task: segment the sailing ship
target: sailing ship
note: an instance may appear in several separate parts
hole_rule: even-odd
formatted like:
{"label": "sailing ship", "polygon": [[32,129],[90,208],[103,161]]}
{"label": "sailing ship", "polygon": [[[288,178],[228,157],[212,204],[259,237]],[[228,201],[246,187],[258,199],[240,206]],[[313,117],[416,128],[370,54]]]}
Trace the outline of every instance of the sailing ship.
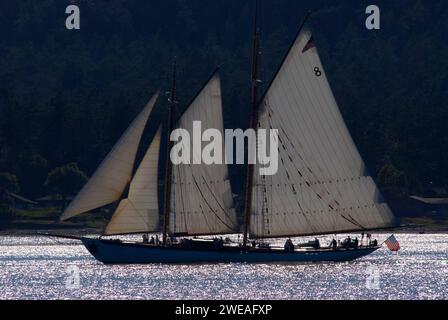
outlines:
{"label": "sailing ship", "polygon": [[[162,126],[158,129],[143,159],[134,171],[137,152],[144,129],[158,98],[156,94],[126,131],[81,191],[63,213],[61,221],[115,202],[119,203],[101,238],[77,237],[95,258],[106,264],[157,263],[301,262],[350,261],[370,254],[379,249],[379,245],[364,245],[352,247],[274,247],[265,241],[271,239],[359,232],[386,228],[394,225],[394,217],[369,174],[342,118],[325,73],[311,32],[304,27],[309,14],[305,17],[293,42],[263,96],[259,99],[260,80],[258,73],[259,55],[258,0],[254,28],[252,82],[252,112],[250,123],[252,129],[278,129],[279,165],[277,174],[270,176],[259,176],[260,164],[248,165],[245,187],[245,201],[241,224],[237,216],[226,165],[186,164],[173,165],[169,159],[173,145],[169,138],[173,129],[182,128],[191,132],[194,121],[201,121],[203,129],[212,128],[224,131],[220,77],[217,72],[213,73],[179,117],[174,117],[177,104],[176,91],[176,64],[173,69],[173,82],[170,94],[167,124],[164,128],[167,134],[163,198],[158,195],[158,175],[161,149]],[[162,234],[162,241],[141,242],[120,240],[105,237],[131,234]],[[222,241],[219,235],[242,234],[242,242]],[[159,212],[159,202],[163,199],[163,212]]]}

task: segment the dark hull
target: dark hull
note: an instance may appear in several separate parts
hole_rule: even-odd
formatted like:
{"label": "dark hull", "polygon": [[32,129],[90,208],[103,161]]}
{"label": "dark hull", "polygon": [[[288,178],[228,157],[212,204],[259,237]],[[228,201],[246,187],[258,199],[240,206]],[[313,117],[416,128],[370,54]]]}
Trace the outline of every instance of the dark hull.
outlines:
{"label": "dark hull", "polygon": [[380,248],[378,247],[352,249],[326,250],[328,249],[287,252],[283,250],[271,250],[255,249],[244,251],[236,247],[226,247],[219,249],[194,249],[170,247],[165,248],[152,246],[139,243],[129,243],[98,239],[82,238],[80,239],[92,255],[98,260],[106,264],[150,264],[154,263],[177,264],[204,263],[297,263],[320,262],[338,262],[351,261],[368,255]]}

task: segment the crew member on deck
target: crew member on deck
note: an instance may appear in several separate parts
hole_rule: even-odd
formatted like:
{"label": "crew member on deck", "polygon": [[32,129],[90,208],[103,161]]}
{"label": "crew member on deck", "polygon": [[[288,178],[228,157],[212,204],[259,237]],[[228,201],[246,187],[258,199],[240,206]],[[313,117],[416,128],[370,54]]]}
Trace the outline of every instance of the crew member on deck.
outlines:
{"label": "crew member on deck", "polygon": [[334,250],[336,250],[338,245],[337,241],[336,241],[334,238],[331,242],[329,247],[333,249]]}
{"label": "crew member on deck", "polygon": [[345,246],[346,248],[350,248],[352,244],[352,239],[349,235],[346,240],[343,242],[345,242]]}
{"label": "crew member on deck", "polygon": [[292,252],[294,251],[294,245],[291,239],[288,239],[285,244],[284,247],[285,251]]}
{"label": "crew member on deck", "polygon": [[148,234],[143,234],[142,239],[143,237],[143,243],[148,243],[149,241],[149,239]]}
{"label": "crew member on deck", "polygon": [[314,243],[314,249],[320,249],[320,242],[318,238],[315,238]]}

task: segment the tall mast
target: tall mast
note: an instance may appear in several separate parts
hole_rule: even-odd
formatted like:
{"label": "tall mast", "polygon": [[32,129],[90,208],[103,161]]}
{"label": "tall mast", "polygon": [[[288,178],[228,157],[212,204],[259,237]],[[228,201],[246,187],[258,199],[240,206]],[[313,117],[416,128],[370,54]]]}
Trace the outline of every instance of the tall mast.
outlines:
{"label": "tall mast", "polygon": [[168,116],[167,123],[166,164],[165,168],[164,189],[164,210],[163,231],[163,235],[162,242],[165,247],[167,238],[169,223],[170,208],[171,196],[171,187],[172,165],[170,155],[173,144],[170,138],[173,126],[173,122],[175,107],[177,103],[176,98],[176,71],[177,65],[176,60],[173,62],[172,84],[169,101]]}
{"label": "tall mast", "polygon": [[[255,13],[253,31],[252,65],[251,86],[251,114],[249,126],[250,129],[256,130],[258,99],[258,89],[260,81],[259,78],[259,66],[260,44],[260,32],[258,24],[260,5],[260,0],[256,0],[255,7]],[[252,190],[253,184],[254,164],[248,163],[245,188],[245,203],[243,215],[243,248],[247,246],[249,224],[250,222],[250,213],[252,205]],[[252,155],[248,153],[248,161]],[[249,152],[252,148],[248,148]]]}

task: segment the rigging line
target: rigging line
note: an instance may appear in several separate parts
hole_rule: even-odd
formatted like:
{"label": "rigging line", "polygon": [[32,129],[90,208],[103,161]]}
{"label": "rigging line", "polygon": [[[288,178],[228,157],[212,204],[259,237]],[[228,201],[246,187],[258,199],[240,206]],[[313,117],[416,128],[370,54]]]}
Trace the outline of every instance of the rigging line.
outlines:
{"label": "rigging line", "polygon": [[[313,95],[312,96],[313,89],[323,89],[320,85],[321,80],[317,86],[314,85],[314,81],[306,81],[303,76],[293,76],[292,78],[297,88],[300,83],[305,95],[313,106],[318,109],[324,114],[327,125],[331,127],[331,124],[328,124],[327,113],[331,112],[336,108],[331,108],[331,104],[326,104],[327,101],[321,99],[321,95],[317,95],[316,99],[312,99]],[[322,162],[326,164],[327,169],[331,167],[337,170],[337,171],[342,170],[340,173],[344,176],[348,176],[350,175],[347,167],[343,165],[344,166],[338,166],[338,162],[336,157],[330,157],[329,162]],[[298,69],[307,70],[305,63],[302,59],[294,59],[293,62]],[[311,112],[304,110],[308,115],[313,123],[319,120],[316,115]],[[328,132],[324,130],[320,130],[320,137],[326,137],[327,141],[331,141],[330,137]],[[337,139],[338,144],[339,148],[343,146],[339,139]],[[325,93],[328,91],[331,92],[331,88],[327,88],[327,91],[324,90],[319,91]],[[345,163],[350,163],[346,157]],[[315,63],[308,58],[308,62]],[[344,203],[344,207],[351,207]],[[344,197],[341,202],[346,202]],[[334,200],[336,201],[336,197],[333,195]],[[357,202],[360,203],[359,199],[357,197]],[[320,145],[325,148],[324,144]],[[319,66],[323,69],[319,62]],[[321,154],[319,151],[319,155]]]}
{"label": "rigging line", "polygon": [[[309,69],[299,57],[291,60],[291,68],[298,70],[303,70],[303,72],[291,74],[291,78],[286,85],[297,89],[298,87],[297,93],[300,98],[299,101],[304,101],[305,104],[313,106],[313,110],[308,110],[311,109],[306,107],[298,109],[298,111],[305,115],[309,121],[307,124],[308,128],[310,126],[315,129],[314,131],[314,135],[309,136],[309,142],[311,142],[313,146],[321,146],[325,149],[327,147],[327,143],[331,138],[326,131],[321,129],[322,125],[321,120],[314,110],[323,110],[320,112],[325,112],[324,108],[319,100],[319,94],[314,94],[313,87],[308,86],[308,82],[305,78]],[[329,173],[333,169],[340,170],[335,167],[336,163],[331,156],[330,158],[324,156],[319,148],[315,147],[314,149]],[[300,35],[297,41],[297,47],[301,42]],[[292,102],[297,102],[297,100],[293,100]]]}
{"label": "rigging line", "polygon": [[[183,215],[184,220],[185,230],[187,230],[187,222],[185,212],[185,201],[183,195],[183,190],[181,178],[180,168],[179,164],[176,168],[178,173],[179,183],[178,181],[179,186],[180,202],[181,202]],[[176,220],[174,216],[174,224]],[[186,178],[185,181],[184,185],[186,185]],[[175,225],[174,228],[175,230]],[[175,197],[174,198],[175,200]]]}
{"label": "rigging line", "polygon": [[[309,224],[310,222],[309,217],[308,217],[306,212],[303,208],[300,203],[300,201],[297,201],[299,206],[301,209],[303,213],[304,218],[306,219]],[[320,195],[316,192],[310,184],[309,187],[309,188],[314,194],[318,196],[318,199],[321,199],[319,200],[324,201]],[[336,215],[338,215],[338,213],[334,210],[330,211]],[[323,211],[316,208],[314,211]],[[295,167],[295,164],[291,162],[294,167]],[[329,206],[331,205],[327,203],[328,207]],[[286,168],[286,164],[285,166],[285,170],[287,170]],[[314,210],[310,209],[310,211],[312,211]],[[307,186],[309,185],[307,184],[306,184]],[[303,185],[305,185],[304,183]]]}
{"label": "rigging line", "polygon": [[[200,211],[209,230],[211,230],[211,228],[206,215],[204,211],[204,209],[200,203],[199,202],[199,207]],[[186,213],[184,210],[184,213],[185,229],[186,232],[189,233],[188,231],[188,227]],[[192,173],[192,175],[194,181],[194,177]],[[197,185],[195,186],[199,189]],[[189,165],[190,167],[192,166],[190,165]]]}
{"label": "rigging line", "polygon": [[[335,128],[335,131],[338,131],[340,135],[343,139],[341,140],[342,144],[346,146],[349,151],[349,155],[344,153],[343,157],[350,158],[353,162],[351,163],[356,163],[358,159],[353,151],[354,142],[350,135],[347,127],[343,118],[332,91],[325,73],[316,48],[316,54],[313,58],[309,55],[308,60],[312,63],[317,64],[321,66],[322,74],[325,81],[318,81],[318,86],[321,90],[323,88],[322,92],[327,93],[320,97],[323,101],[329,105],[336,105],[337,108],[330,108],[329,112],[326,116],[327,122],[329,126]],[[344,124],[345,128],[342,126],[335,126],[336,123],[342,123]],[[352,146],[349,145],[351,141]]]}
{"label": "rigging line", "polygon": [[357,220],[352,221],[353,218],[351,216],[349,217],[352,218],[350,219],[348,218],[341,214],[341,217],[350,223],[364,230],[368,230],[367,229],[356,221]]}
{"label": "rigging line", "polygon": [[[184,208],[182,218],[183,216],[185,231],[186,233],[190,233],[188,231],[187,214],[187,213]],[[203,214],[204,220],[208,228],[210,229],[210,224],[209,224],[205,215],[204,210],[201,205],[202,204],[199,204],[199,208],[201,211],[202,216]],[[182,185],[180,183],[179,188],[182,189]],[[180,178],[180,174],[179,172],[179,176]],[[175,229],[176,229],[175,225],[174,228]],[[184,184],[187,185],[187,183]],[[179,169],[179,166],[178,167]],[[186,179],[185,180],[186,182]],[[175,231],[176,233],[176,230]]]}
{"label": "rigging line", "polygon": [[[200,189],[200,188],[196,181],[195,182],[195,183],[205,203],[209,209],[216,217],[220,222],[230,230],[232,230],[234,229],[230,226],[224,221],[221,218],[211,206],[205,198],[205,197]],[[210,226],[209,229],[211,230]],[[207,220],[206,217],[205,219]]]}
{"label": "rigging line", "polygon": [[[330,159],[324,160],[324,163],[326,163],[327,169],[329,168],[333,168],[337,170],[343,169],[341,170],[346,171],[346,168],[344,165],[341,169],[338,165],[337,159],[333,159],[336,157],[331,157],[333,160],[328,161]],[[304,90],[307,94],[308,98],[310,98],[311,91],[314,91],[305,83],[304,82],[303,77],[299,77],[299,79],[294,79],[295,82],[296,80],[296,84],[297,86],[299,81],[302,85]],[[318,109],[320,109],[322,113],[326,113],[324,109],[325,109],[325,106],[318,100],[320,99],[316,100],[311,99],[310,102]],[[320,132],[319,130],[321,136],[326,138],[328,142],[329,137],[327,132],[321,130]],[[308,112],[307,112],[311,118],[313,122],[317,121],[317,118],[313,119],[312,113]],[[299,61],[301,62],[294,61],[297,63],[295,64],[300,63],[303,69],[304,65],[302,61]],[[347,171],[346,173],[342,175],[348,176]],[[320,145],[325,148],[327,148],[322,144]],[[342,198],[342,202],[346,202]],[[333,196],[334,200],[336,201],[335,197]],[[321,154],[323,153],[318,153]]]}
{"label": "rigging line", "polygon": [[[289,152],[282,140],[279,139],[279,141],[284,150],[287,154],[289,158],[290,162],[294,168],[302,177],[305,181],[306,185],[317,195],[320,200],[323,197],[318,193],[320,192],[315,191],[313,187],[312,188],[312,183],[309,182],[303,175],[302,171],[297,167],[292,159],[292,154],[290,153]],[[318,180],[316,176],[315,178],[314,176],[315,180],[319,181],[319,178]],[[281,158],[282,161],[285,161],[283,160],[285,159]],[[313,172],[312,175],[315,175]],[[303,162],[305,162],[304,159]]]}
{"label": "rigging line", "polygon": [[[177,202],[175,200],[177,194],[175,189],[177,188],[174,179],[175,181],[174,175],[175,177],[174,170],[171,176],[171,181],[167,182],[172,184],[170,190],[171,193],[170,198],[170,203],[169,207],[170,211],[168,213],[170,220],[169,218],[169,222],[170,226],[172,224],[173,231],[175,232],[176,230],[176,206]],[[170,228],[168,224],[167,230],[168,228],[168,233]]]}
{"label": "rigging line", "polygon": [[[294,83],[295,83],[295,87],[297,87],[297,82],[294,76],[291,80],[286,82],[284,86],[288,86],[292,87],[290,89],[295,89],[297,88],[293,88],[292,85]],[[291,109],[293,105],[297,105],[297,101],[295,99],[293,100],[287,100],[287,104],[290,109]],[[282,87],[281,87],[284,91],[286,89]],[[308,124],[306,124],[304,125],[308,127]],[[308,97],[310,100],[311,101],[310,97],[308,95]],[[295,114],[295,112],[292,113]],[[324,163],[326,162],[324,161],[323,161]],[[319,168],[320,170],[322,169],[320,168]],[[296,119],[299,120],[301,119]],[[294,60],[293,62],[295,62]],[[302,94],[301,96],[303,96]],[[294,111],[293,109],[292,111]],[[281,119],[281,116],[280,117]],[[308,129],[309,131],[309,128]]]}
{"label": "rigging line", "polygon": [[[314,178],[315,180],[319,181],[319,180],[313,170],[310,169],[305,160],[300,153],[299,153],[286,132],[284,128],[285,125],[282,118],[280,116],[279,121],[283,123],[283,127],[281,125],[280,128],[284,134],[286,138],[291,145],[293,149],[297,154],[299,158],[304,162],[306,167],[308,167],[308,170]],[[279,136],[279,140],[285,152],[287,153],[290,160],[295,169],[299,174],[305,181],[310,188],[310,190],[316,194],[319,199],[323,200],[319,192],[315,191],[311,184],[306,181],[301,172],[297,167],[292,159],[292,155],[291,155],[280,137]],[[266,100],[266,104],[270,112],[268,112],[269,118],[272,123],[272,115],[273,111],[268,100]],[[310,224],[309,219],[304,210],[302,208],[304,218],[305,218],[308,224]],[[298,205],[300,206],[300,201],[298,201]],[[330,194],[328,190],[327,189],[327,193]],[[282,162],[284,163],[283,157]],[[318,211],[323,211],[321,210],[315,210]],[[288,178],[290,181],[289,177]]]}
{"label": "rigging line", "polygon": [[[294,75],[290,75],[279,86],[279,90],[281,90],[284,101],[285,108],[291,109],[291,114],[295,117],[298,122],[302,121],[303,125],[299,130],[304,130],[310,132],[313,130],[310,126],[309,121],[303,123],[303,119],[310,118],[308,113],[305,109],[301,108],[293,108],[299,105],[299,106],[303,103],[299,100],[304,100],[304,98],[308,98],[309,101],[313,101],[310,97],[308,92],[304,92],[307,94],[305,97],[301,91],[296,93],[303,99],[296,99],[295,97],[291,97],[288,93],[292,91],[297,91],[298,86]],[[325,160],[319,152],[317,152],[316,145],[320,143],[312,136],[308,136],[307,145],[311,147],[315,151],[315,155],[321,158],[322,163],[326,164]],[[295,67],[294,70],[298,70],[296,65],[292,65],[292,67]],[[291,63],[295,63],[294,59],[292,59]],[[283,115],[279,115],[280,118]],[[292,50],[289,54],[291,55]],[[288,116],[290,114],[288,111]],[[307,136],[303,136],[306,138]],[[299,116],[298,111],[300,114]]]}
{"label": "rigging line", "polygon": [[[202,170],[202,171],[201,175],[205,173],[205,174],[207,178],[208,179],[212,181],[214,181],[210,175],[208,170]],[[199,154],[199,156],[197,152],[193,154],[193,158],[196,154],[196,158],[197,157],[201,158],[202,156],[202,154]],[[228,170],[225,171],[227,172],[225,172],[228,177]],[[212,167],[215,167],[215,170],[219,169],[218,168],[217,169],[215,165]],[[194,148],[192,151],[193,152],[195,152]],[[188,165],[191,167],[191,164]],[[227,169],[227,165],[225,165],[226,167]]]}
{"label": "rigging line", "polygon": [[[193,170],[190,170],[192,177],[196,185],[200,191],[202,196],[210,209],[218,218],[222,223],[230,229],[233,230],[233,228],[229,227],[228,224],[227,224],[221,220],[221,219],[217,214],[211,207],[211,206],[207,201],[203,195],[198,184],[196,179],[193,174]],[[204,173],[201,174],[201,175],[204,180],[205,183],[209,189],[211,189],[210,188],[206,181],[205,177],[203,175]],[[205,169],[205,175],[206,175],[208,179],[212,180],[208,172]],[[223,208],[223,212],[232,220],[228,215],[228,214]],[[214,198],[215,196],[213,192],[210,190],[210,191],[212,194]],[[219,205],[219,201],[215,198],[215,200]],[[192,165],[191,164],[187,165],[191,168],[192,168]],[[196,153],[196,156],[198,156],[198,153]],[[192,151],[195,152],[195,150]]]}
{"label": "rigging line", "polygon": [[[283,148],[288,155],[290,160],[291,160],[290,162],[295,169],[296,171],[300,173],[300,171],[292,160],[291,158],[291,155],[285,147],[284,143],[279,139],[280,142]],[[313,184],[311,184],[307,182],[306,186],[307,185],[313,193],[315,193],[320,200],[324,201],[322,197],[321,195],[320,197],[320,192],[315,191],[312,185]],[[304,217],[308,223],[309,224],[310,224],[308,216],[306,214],[305,209],[304,211],[301,205],[299,200],[297,203],[301,209]],[[285,169],[289,175],[291,175],[290,174],[286,168],[286,165],[284,165]],[[281,159],[282,163],[284,163],[284,159],[282,157]],[[333,211],[331,211],[337,214],[333,209]],[[292,182],[288,176],[288,179]],[[315,210],[318,211],[323,211],[321,210]],[[328,190],[328,194],[330,194]]]}
{"label": "rigging line", "polygon": [[[320,142],[316,140],[312,137],[305,142],[309,146],[314,146],[313,151],[320,159],[321,163],[325,164],[327,171],[331,171],[328,166],[328,164],[325,160],[322,155],[315,146]],[[296,82],[294,78],[286,83],[285,88],[281,87],[287,93],[286,85],[290,87],[289,90],[293,90],[298,88],[297,80]],[[292,114],[297,116],[297,111],[304,115],[302,115],[301,119],[310,118],[309,113],[304,110],[300,109],[295,109],[297,110],[293,110]],[[286,106],[288,106],[290,110],[293,106],[302,105],[295,99],[291,100],[287,100]],[[306,167],[313,177],[317,177],[313,170],[311,170],[311,167],[305,159],[304,157],[301,157],[303,162],[305,163]],[[308,122],[305,122],[304,125],[305,129],[311,132],[311,129]],[[307,91],[307,95],[310,102],[312,100]],[[317,164],[318,170],[323,171],[321,167]],[[296,150],[293,142],[289,141],[295,150]],[[278,118],[282,119],[280,114]],[[300,92],[298,93],[302,96]],[[305,98],[305,96],[302,97]],[[316,180],[319,181],[319,179]]]}
{"label": "rigging line", "polygon": [[[221,219],[210,205],[206,199],[204,195],[197,182],[196,178],[195,178],[192,173],[192,177],[197,188],[202,198],[208,207],[211,211],[218,219],[221,223],[231,230],[233,230],[233,228],[229,226],[226,222]],[[191,166],[190,164],[189,166]]]}
{"label": "rigging line", "polygon": [[[290,207],[294,207],[298,206],[299,210],[305,218],[306,222],[307,220],[308,225],[311,225],[305,216],[305,211],[300,202],[301,201],[293,200],[288,196],[287,195],[287,199],[290,204]],[[281,163],[282,161],[283,167],[288,179],[291,183],[293,186],[293,184],[290,178],[290,174],[286,167],[284,160],[281,156],[280,159]],[[289,217],[289,212],[287,212],[285,205],[282,201],[281,205],[283,208],[284,213],[287,214],[286,217]],[[268,121],[269,121],[271,126],[272,126],[272,118],[270,117],[269,116]],[[272,187],[276,187],[272,183]],[[268,108],[270,108],[270,104],[269,103]],[[293,190],[293,194],[294,192],[294,188]],[[283,144],[282,147],[284,147]]]}
{"label": "rigging line", "polygon": [[[262,211],[263,213],[265,208],[266,210],[265,217],[267,226],[265,226],[265,229],[267,229],[269,234],[271,233],[270,224],[271,226],[271,222],[270,213],[272,218],[272,213],[268,209],[273,207],[273,190],[272,185],[273,179],[271,175],[269,178],[271,183],[270,192],[270,197],[268,201],[268,197],[267,190],[266,183],[267,185],[266,179],[267,181],[266,176],[263,176],[264,187],[263,192],[264,190],[263,196],[267,199],[266,204],[264,201]],[[272,130],[272,119],[270,118],[269,117],[268,121],[270,129]],[[268,107],[268,113],[271,111]],[[269,200],[269,205],[268,203]]]}
{"label": "rigging line", "polygon": [[[272,185],[273,181],[273,177],[271,176],[269,178],[271,183],[270,198],[269,200],[270,204],[271,209],[273,205],[273,194],[274,196]],[[268,120],[269,126],[271,129],[271,131],[273,127],[272,123],[272,119],[269,115],[272,111],[271,105],[269,103],[267,107],[268,112]],[[272,219],[269,219],[269,215],[268,211],[267,214],[269,220],[268,223],[268,227],[269,233],[271,232],[270,225],[270,223]],[[265,183],[266,184],[266,176],[264,181]],[[265,187],[265,192],[266,190],[266,186]],[[277,139],[278,140],[278,136]],[[278,145],[278,141],[277,142]],[[267,195],[266,196],[267,198]],[[266,204],[267,206],[267,203]]]}
{"label": "rigging line", "polygon": [[224,213],[227,218],[231,221],[233,220],[232,218],[227,211],[221,204],[217,198],[216,198],[215,194],[210,187],[210,186],[207,182],[204,176],[202,174],[201,176],[205,184],[218,205]]}
{"label": "rigging line", "polygon": [[201,208],[201,213],[204,218],[204,220],[208,228],[208,230],[212,230],[212,229],[209,223],[205,213],[204,210],[203,206],[200,203],[199,206],[200,210]]}
{"label": "rigging line", "polygon": [[[308,181],[305,180],[307,179],[303,176],[306,172],[306,174],[310,173],[314,179],[315,180],[319,182],[320,180],[314,172],[313,170],[310,170],[306,160],[301,155],[295,147],[291,140],[289,138],[285,131],[281,126],[280,128],[285,134],[285,136],[287,140],[292,147],[293,150],[304,163],[305,167],[308,167],[308,170],[302,171],[298,168],[292,160],[292,156],[293,156],[288,150],[282,140],[279,137],[279,141],[283,147],[283,148],[290,158],[291,162],[296,170],[302,177],[313,192],[317,195],[320,200],[323,200],[322,195],[313,188],[311,183]],[[340,202],[336,200],[331,194],[329,190],[324,183],[323,186],[324,191],[326,191],[327,195],[332,196],[333,198],[334,199],[329,202],[334,202],[338,205],[340,206]],[[282,122],[281,118],[279,121]]]}
{"label": "rigging line", "polygon": [[[140,212],[134,204],[128,197],[127,200],[130,205],[131,203],[131,205],[137,213],[140,218],[142,219],[144,224],[146,224],[148,229],[150,229],[149,223],[149,219],[148,220],[148,222],[146,222],[144,221],[145,219],[145,215],[140,213]],[[148,215],[148,219],[149,217]]]}
{"label": "rigging line", "polygon": [[[284,171],[285,169],[286,176],[291,185],[291,189],[293,192],[294,195],[294,190],[293,186],[294,184],[292,180],[291,179],[291,175],[287,168],[283,158],[280,159],[283,165]],[[297,202],[298,205],[300,210],[305,214],[305,211],[300,203],[301,202]]]}
{"label": "rigging line", "polygon": [[[296,203],[298,207],[301,212],[303,217],[310,228],[310,229],[314,231],[315,230],[312,224],[311,223],[306,211],[305,211],[300,202],[300,201],[296,200],[292,200],[288,195],[287,198],[292,207],[294,207]],[[283,165],[283,169],[285,170],[286,176],[291,185],[290,187],[292,190],[294,195],[294,193],[295,193],[293,180],[292,182],[291,177],[292,176],[286,166],[285,161],[282,157],[280,159]],[[268,111],[267,112],[267,119],[270,127],[272,130],[272,120],[271,113],[272,109],[269,103],[267,103],[266,106]],[[287,210],[284,209],[287,219],[288,219],[289,215],[289,212],[286,212]],[[282,146],[286,152],[285,147],[282,142]],[[297,214],[295,217],[298,218]]]}
{"label": "rigging line", "polygon": [[[315,232],[314,226],[313,225],[310,221],[308,215],[308,214],[303,208],[299,201],[296,201],[299,208],[302,212],[304,214],[302,214],[304,218],[313,232]],[[284,169],[286,173],[288,181],[291,183],[292,186],[293,182],[291,180],[291,176],[286,166],[287,165],[284,165]],[[310,208],[310,212],[312,211]],[[283,163],[283,158],[282,161]]]}
{"label": "rigging line", "polygon": [[364,226],[360,223],[354,218],[349,213],[348,215],[351,219],[353,221],[359,224],[359,226],[363,228],[363,229],[367,229],[364,227],[362,227]]}
{"label": "rigging line", "polygon": [[[314,172],[315,171],[311,170],[309,165],[305,159],[299,152],[287,133],[284,128],[285,124],[282,118],[280,117],[278,117],[279,122],[280,122],[283,124],[283,128],[282,126],[280,126],[280,130],[281,130],[283,134],[286,138],[299,158],[303,163],[304,161],[305,168],[307,168],[315,179],[315,180],[319,181],[319,180],[317,176]],[[280,136],[279,139],[283,146],[285,146],[285,144],[281,140]],[[322,170],[317,163],[316,165],[317,165],[319,170],[322,171]],[[297,169],[299,172],[300,174],[300,170]]]}

